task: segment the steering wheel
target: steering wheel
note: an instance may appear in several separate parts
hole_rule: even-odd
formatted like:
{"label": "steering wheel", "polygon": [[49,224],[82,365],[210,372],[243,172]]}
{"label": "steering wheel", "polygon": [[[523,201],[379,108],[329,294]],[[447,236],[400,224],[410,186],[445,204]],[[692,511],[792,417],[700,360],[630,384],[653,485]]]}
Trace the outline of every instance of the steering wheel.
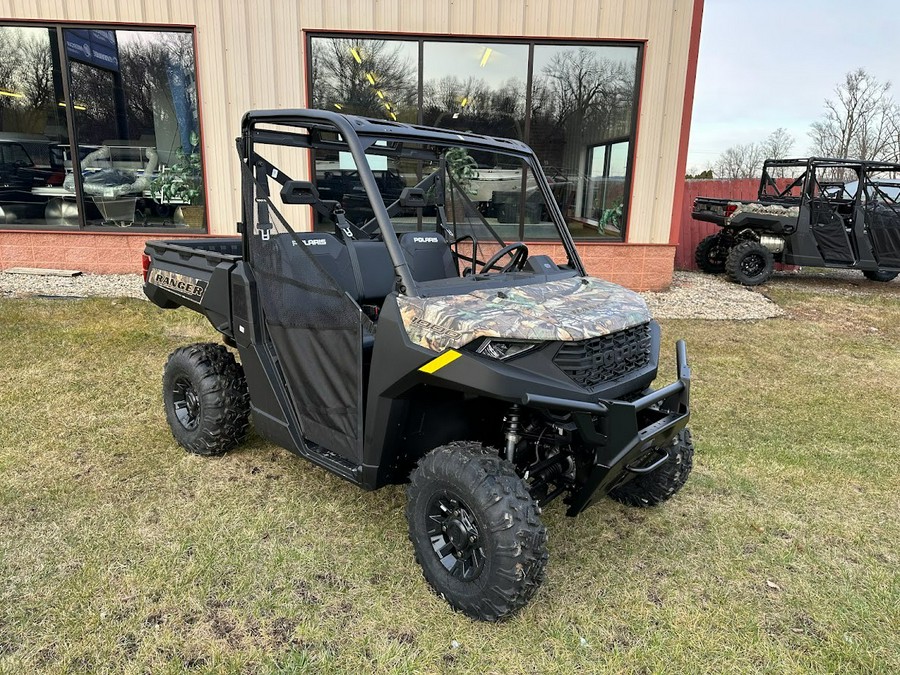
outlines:
{"label": "steering wheel", "polygon": [[508,255],[515,251],[510,262],[501,269],[501,273],[505,273],[513,269],[521,270],[528,257],[528,247],[522,242],[515,242],[504,247],[491,256],[484,264],[480,273],[483,274],[488,272],[495,267],[499,261],[503,256]]}

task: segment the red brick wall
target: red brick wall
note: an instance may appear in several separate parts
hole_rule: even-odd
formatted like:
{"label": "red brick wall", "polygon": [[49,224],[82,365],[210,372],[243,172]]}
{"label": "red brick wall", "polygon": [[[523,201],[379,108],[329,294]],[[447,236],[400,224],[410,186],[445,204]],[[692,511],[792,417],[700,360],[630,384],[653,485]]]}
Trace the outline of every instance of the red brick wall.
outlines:
{"label": "red brick wall", "polygon": [[[44,232],[0,232],[0,269],[15,267],[25,267],[80,270],[84,272],[102,274],[127,273],[139,273],[141,269],[141,254],[148,239],[173,239],[179,236],[169,234],[127,233]],[[188,238],[197,238],[196,234]]]}
{"label": "red brick wall", "polygon": [[[173,239],[176,235],[136,233],[32,232],[18,231],[14,232],[0,232],[0,269],[23,267],[75,269],[88,273],[108,274],[115,273],[139,273],[141,269],[141,254],[148,239]],[[616,244],[582,243],[577,247],[589,274],[615,282],[636,290],[661,290],[671,284],[675,247],[666,245]],[[531,243],[528,250],[535,254],[542,253],[565,259],[561,246],[543,243]]]}
{"label": "red brick wall", "polygon": [[[614,282],[638,291],[653,290],[663,290],[671,284],[676,246],[648,244],[603,244],[583,243],[578,245],[578,250],[588,274]],[[553,256],[557,259],[566,259],[561,245],[534,243],[528,245],[531,254],[545,254]]]}

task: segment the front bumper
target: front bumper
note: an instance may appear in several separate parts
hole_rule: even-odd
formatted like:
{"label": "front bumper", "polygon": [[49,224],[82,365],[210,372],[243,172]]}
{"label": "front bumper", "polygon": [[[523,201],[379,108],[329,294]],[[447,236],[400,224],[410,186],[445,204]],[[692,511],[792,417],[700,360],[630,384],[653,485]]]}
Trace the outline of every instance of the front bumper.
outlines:
{"label": "front bumper", "polygon": [[567,498],[569,516],[577,515],[621,482],[623,471],[637,475],[654,470],[670,459],[668,451],[648,466],[637,466],[636,462],[645,457],[654,447],[662,450],[671,447],[680,431],[686,427],[690,416],[689,406],[691,371],[687,361],[685,341],[677,341],[676,346],[677,380],[662,388],[648,393],[633,401],[605,400],[594,403],[527,394],[522,401],[527,406],[552,408],[571,412],[578,432],[584,445],[595,448],[592,467]]}

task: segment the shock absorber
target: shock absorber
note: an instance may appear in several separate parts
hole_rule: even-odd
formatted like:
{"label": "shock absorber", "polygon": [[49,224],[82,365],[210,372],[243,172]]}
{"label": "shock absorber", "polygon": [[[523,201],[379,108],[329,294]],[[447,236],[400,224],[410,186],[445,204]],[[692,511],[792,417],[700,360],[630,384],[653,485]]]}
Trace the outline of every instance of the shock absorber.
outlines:
{"label": "shock absorber", "polygon": [[[573,462],[569,454],[558,453],[538,464],[529,474],[533,478],[530,489],[532,496],[536,498],[542,506],[548,503],[561,494],[567,489],[567,480],[558,480],[571,470]],[[555,484],[556,488],[553,492],[548,493],[550,484]]]}
{"label": "shock absorber", "polygon": [[520,406],[517,404],[513,404],[504,420],[504,427],[506,443],[506,457],[509,462],[514,462],[515,452],[516,447],[519,443],[520,437],[518,433],[519,429],[520,415]]}
{"label": "shock absorber", "polygon": [[569,467],[569,460],[568,456],[558,454],[554,456],[554,461],[548,465],[536,470],[531,473],[537,483],[539,481],[546,483],[552,482],[556,478],[564,473]]}

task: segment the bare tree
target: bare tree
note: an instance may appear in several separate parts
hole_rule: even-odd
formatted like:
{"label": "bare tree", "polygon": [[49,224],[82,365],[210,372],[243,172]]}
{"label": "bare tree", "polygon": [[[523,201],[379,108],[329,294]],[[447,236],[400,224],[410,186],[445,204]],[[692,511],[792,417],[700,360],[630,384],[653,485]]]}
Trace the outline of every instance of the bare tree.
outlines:
{"label": "bare tree", "polygon": [[[14,27],[2,27],[0,31],[0,53],[4,54],[0,61],[0,89],[9,94],[18,94],[19,78],[22,61],[21,57],[22,47],[21,31]],[[0,109],[16,106],[17,102],[16,98],[12,96],[0,96]]]}
{"label": "bare tree", "polygon": [[557,122],[565,125],[575,133],[583,133],[585,126],[600,127],[609,136],[620,127],[629,123],[634,75],[634,66],[604,58],[587,48],[581,48],[576,51],[565,51],[555,55],[550,63],[543,70],[542,77],[536,78],[535,89],[540,91],[534,97],[539,101],[545,102],[555,115]]}
{"label": "bare tree", "polygon": [[888,132],[887,150],[883,158],[885,161],[900,162],[900,111],[890,116],[888,123],[887,134]]}
{"label": "bare tree", "polygon": [[425,116],[426,120],[436,114],[452,112],[460,112],[464,110],[471,115],[476,115],[491,110],[491,89],[482,78],[469,77],[464,80],[452,75],[426,81],[423,86],[424,106],[427,112]]}
{"label": "bare tree", "polygon": [[535,72],[532,90],[532,138],[542,145],[546,157],[552,157],[551,162],[561,166],[578,167],[584,144],[597,143],[630,133],[634,98],[635,64],[608,58],[587,47],[574,50],[565,50],[555,54],[539,73]]}
{"label": "bare tree", "polygon": [[[128,42],[119,45],[119,62],[128,110],[128,128],[135,134],[152,133],[155,125],[154,116],[165,117],[172,108],[171,95],[167,74],[172,60],[177,60],[183,50],[174,48],[161,40]],[[161,105],[162,100],[166,100],[166,105]]]}
{"label": "bare tree", "polygon": [[835,88],[836,98],[825,100],[825,112],[820,120],[813,123],[810,130],[813,154],[838,158],[850,158],[866,160],[889,158],[896,153],[895,143],[897,136],[893,132],[897,127],[898,108],[890,94],[891,82],[881,82],[861,68],[846,73],[844,81]]}
{"label": "bare tree", "polygon": [[790,154],[795,144],[795,138],[787,132],[786,128],[780,127],[768,136],[761,144],[762,153],[766,159],[784,159],[790,156]]}
{"label": "bare tree", "polygon": [[724,179],[736,179],[757,177],[764,159],[762,145],[757,143],[732,145],[720,155],[715,164],[715,175]]}
{"label": "bare tree", "polygon": [[[795,138],[787,132],[786,128],[780,127],[774,131],[759,144],[763,159],[783,159],[788,158],[795,143]],[[785,177],[785,167],[774,167],[769,170],[772,177]]]}
{"label": "bare tree", "polygon": [[102,144],[117,130],[115,102],[113,96],[113,77],[110,72],[86,63],[73,60],[70,62],[71,92],[72,100],[83,108],[76,117],[75,122],[78,133],[79,144]]}
{"label": "bare tree", "polygon": [[346,112],[384,118],[394,115],[415,117],[417,94],[414,64],[403,48],[388,41],[350,38],[334,38],[327,41],[315,54],[312,65],[314,86],[313,91],[313,105],[318,108],[337,108]]}
{"label": "bare tree", "polygon": [[51,118],[57,114],[57,95],[54,90],[54,67],[47,29],[4,27],[0,29],[0,76],[0,89],[10,95],[0,97],[0,110],[3,114],[3,122],[6,127],[24,133],[41,133],[48,123],[48,114]]}
{"label": "bare tree", "polygon": [[0,30],[0,46],[4,51],[4,58],[0,60],[0,85],[4,90],[9,91],[14,85],[14,80],[20,64],[21,39],[19,31],[14,28],[5,27]]}

